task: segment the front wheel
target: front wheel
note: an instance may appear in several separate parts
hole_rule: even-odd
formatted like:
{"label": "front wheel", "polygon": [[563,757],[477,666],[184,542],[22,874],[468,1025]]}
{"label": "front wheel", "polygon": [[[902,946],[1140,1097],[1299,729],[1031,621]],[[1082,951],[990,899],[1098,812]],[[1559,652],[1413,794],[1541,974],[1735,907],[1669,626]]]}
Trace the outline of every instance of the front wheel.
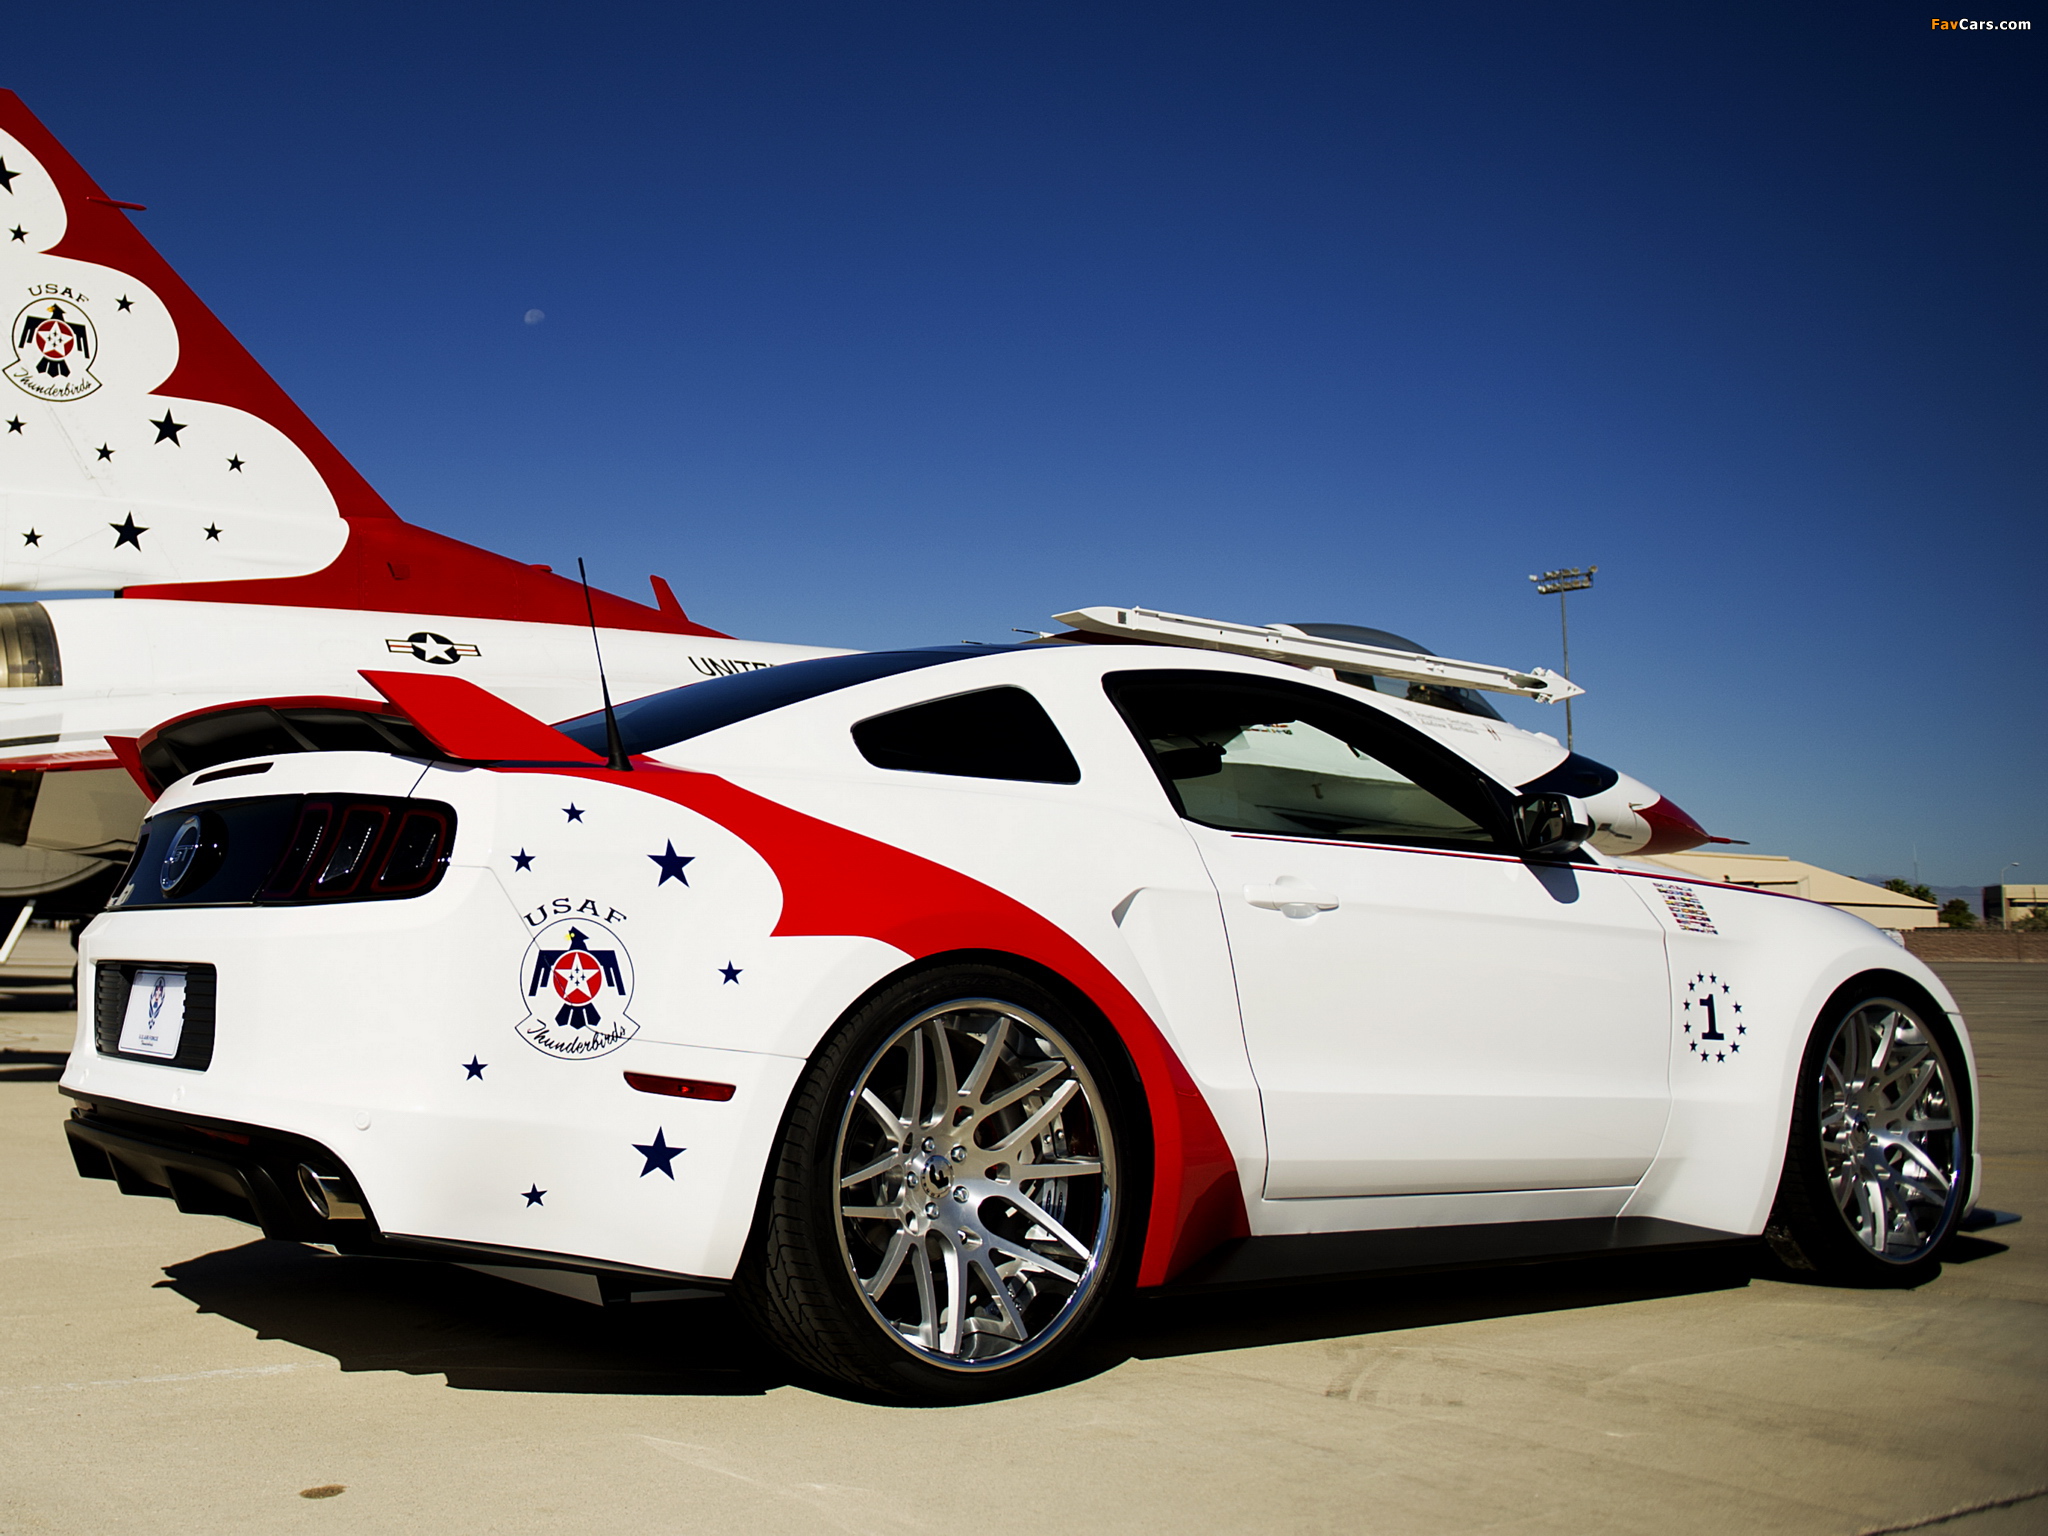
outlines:
{"label": "front wheel", "polygon": [[1030,978],[991,967],[955,966],[899,981],[856,1010],[819,1052],[794,1095],[740,1288],[743,1302],[771,1341],[801,1365],[885,1396],[949,1402],[1020,1390],[1043,1380],[1100,1314],[1136,1234],[1128,1182],[1139,1157],[1123,1142],[1125,1082],[1113,1039]]}
{"label": "front wheel", "polygon": [[1969,1185],[1972,1111],[1960,1042],[1949,1022],[1933,1008],[1879,992],[1859,992],[1837,1000],[1817,1023],[1805,1054],[1795,1098],[1786,1161],[1767,1236],[1787,1263],[1845,1285],[1911,1285],[1932,1275],[1938,1250],[1956,1228]]}

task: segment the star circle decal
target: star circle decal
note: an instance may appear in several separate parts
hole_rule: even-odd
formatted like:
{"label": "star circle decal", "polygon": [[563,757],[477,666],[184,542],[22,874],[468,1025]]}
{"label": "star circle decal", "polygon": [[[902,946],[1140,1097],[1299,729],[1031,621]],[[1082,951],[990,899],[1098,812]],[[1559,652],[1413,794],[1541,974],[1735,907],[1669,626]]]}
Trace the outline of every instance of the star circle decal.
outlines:
{"label": "star circle decal", "polygon": [[115,549],[128,544],[140,550],[140,536],[148,531],[148,527],[136,525],[131,512],[125,515],[123,523],[107,525],[116,532]]}
{"label": "star circle decal", "polygon": [[245,462],[237,456],[231,456],[227,461],[228,468],[234,472],[241,472]]}
{"label": "star circle decal", "polygon": [[537,1185],[530,1185],[530,1189],[522,1194],[529,1208],[543,1204],[543,1198],[547,1191],[540,1189]]}
{"label": "star circle decal", "polygon": [[583,808],[576,807],[573,803],[563,809],[568,822],[581,822],[585,813]]}
{"label": "star circle decal", "polygon": [[42,536],[37,530],[32,528],[22,535],[25,546],[36,546],[41,542]]}
{"label": "star circle decal", "polygon": [[110,461],[115,452],[109,445],[103,443],[95,452],[99,461]]}
{"label": "star circle decal", "polygon": [[210,523],[203,531],[208,541],[218,541],[222,530],[216,525]]}
{"label": "star circle decal", "polygon": [[132,310],[133,303],[130,298],[123,296],[117,300],[117,309],[122,312],[128,312]]}
{"label": "star circle decal", "polygon": [[461,1064],[466,1073],[465,1081],[481,1079],[488,1065],[482,1062],[474,1054],[469,1062]]}
{"label": "star circle decal", "polygon": [[1708,1064],[1725,1064],[1740,1053],[1749,1024],[1743,1016],[1743,1003],[1732,993],[1732,985],[1715,974],[1698,973],[1686,983],[1687,995],[1681,999],[1682,1032],[1687,1044],[1689,1058]]}
{"label": "star circle decal", "polygon": [[188,424],[176,423],[167,409],[165,417],[160,420],[153,420],[149,423],[158,431],[154,441],[160,443],[168,440],[175,446],[182,446],[178,435]]}
{"label": "star circle decal", "polygon": [[737,983],[743,973],[742,969],[729,962],[719,970],[726,984]]}
{"label": "star circle decal", "polygon": [[15,416],[8,419],[6,423],[10,434],[18,434],[23,432],[25,424],[19,417]]}
{"label": "star circle decal", "polygon": [[527,852],[522,848],[519,852],[511,856],[514,863],[516,871],[529,871],[535,857]]}

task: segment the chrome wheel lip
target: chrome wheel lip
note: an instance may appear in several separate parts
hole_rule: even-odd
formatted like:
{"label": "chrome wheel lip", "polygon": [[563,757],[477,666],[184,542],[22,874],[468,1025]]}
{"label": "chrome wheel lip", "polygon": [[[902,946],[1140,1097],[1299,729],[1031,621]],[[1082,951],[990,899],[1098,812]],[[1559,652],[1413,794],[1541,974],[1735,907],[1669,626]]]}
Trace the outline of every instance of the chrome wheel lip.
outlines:
{"label": "chrome wheel lip", "polygon": [[[1101,1090],[1069,1040],[1041,1017],[1019,1005],[988,997],[962,997],[925,1008],[893,1029],[863,1064],[843,1107],[833,1149],[835,1229],[848,1276],[882,1334],[924,1365],[966,1376],[1013,1369],[1063,1336],[1098,1283],[1119,1209],[1117,1149],[1105,1118]],[[918,1114],[906,1132],[888,1169],[885,1154],[849,1168],[849,1138],[862,1122],[880,1126],[887,1108],[870,1087],[879,1066],[908,1039],[942,1028],[949,1017],[991,1013],[1053,1054],[1038,1056],[1041,1070],[1057,1058],[1060,1070],[1028,1073],[990,1088],[994,1075],[981,1059],[964,1075],[934,1058],[930,1112]],[[1015,1295],[1006,1284],[999,1299],[990,1285],[1005,1265],[1071,1288],[1056,1310],[1027,1328]],[[1020,1262],[1018,1239],[991,1227],[983,1208],[997,1202],[1023,1208],[1033,1231],[1048,1228],[1059,1236],[1044,1239],[1071,1262],[1040,1253]],[[931,1338],[933,1313],[967,1284],[977,1284],[1000,1314]],[[1088,1233],[1071,1233],[1046,1208],[1065,1210],[1068,1199],[1048,1200],[1045,1182],[1094,1184],[1095,1215]],[[1071,1139],[1069,1116],[1084,1111],[1095,1154],[1046,1162],[1035,1155],[1050,1125]],[[879,1303],[896,1285],[898,1267],[911,1271],[926,1339],[913,1338]],[[893,1206],[894,1225],[874,1272],[864,1278],[850,1236],[857,1220],[888,1227],[883,1211]],[[1006,1327],[1027,1335],[1018,1346],[980,1359],[958,1353],[972,1335],[977,1343]],[[984,1124],[1007,1116],[1006,1140],[993,1149],[979,1146],[974,1138]],[[861,1217],[848,1215],[847,1195],[879,1189],[895,1197],[885,1204],[861,1205]],[[928,1258],[920,1272],[908,1257],[913,1242]],[[947,1125],[963,1107],[975,1111],[964,1123]],[[1014,1176],[1024,1167],[1043,1167],[1038,1178]],[[872,1283],[886,1265],[890,1274],[880,1286]]]}
{"label": "chrome wheel lip", "polygon": [[1955,1072],[1942,1045],[1917,1008],[1891,997],[1876,997],[1860,1003],[1840,1021],[1822,1057],[1816,1090],[1816,1118],[1824,1178],[1839,1215],[1865,1252],[1881,1262],[1898,1267],[1926,1258],[1952,1230],[1967,1189],[1971,1150]]}

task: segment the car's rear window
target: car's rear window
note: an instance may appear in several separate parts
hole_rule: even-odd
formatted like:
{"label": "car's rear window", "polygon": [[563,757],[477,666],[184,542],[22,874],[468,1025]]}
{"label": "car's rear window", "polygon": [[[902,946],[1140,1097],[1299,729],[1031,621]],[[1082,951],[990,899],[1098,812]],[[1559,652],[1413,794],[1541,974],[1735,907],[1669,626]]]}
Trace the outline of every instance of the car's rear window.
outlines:
{"label": "car's rear window", "polygon": [[894,771],[1025,782],[1078,784],[1081,771],[1059,730],[1038,700],[1023,689],[1004,686],[919,704],[861,721],[851,729],[855,745],[870,764]]}
{"label": "car's rear window", "polygon": [[[862,683],[952,661],[999,653],[1016,647],[962,645],[905,650],[858,653],[801,661],[694,683],[616,705],[615,709],[624,746],[629,755],[648,753],[770,711]],[[600,754],[607,750],[605,721],[601,710],[558,724],[556,729]]]}

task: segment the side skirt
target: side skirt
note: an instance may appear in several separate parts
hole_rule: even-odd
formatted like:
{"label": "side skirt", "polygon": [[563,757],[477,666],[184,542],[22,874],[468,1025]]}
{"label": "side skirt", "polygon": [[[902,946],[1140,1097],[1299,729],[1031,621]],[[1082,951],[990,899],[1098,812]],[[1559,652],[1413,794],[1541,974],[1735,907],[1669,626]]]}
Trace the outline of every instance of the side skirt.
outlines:
{"label": "side skirt", "polygon": [[1500,1264],[1541,1262],[1656,1249],[1698,1249],[1756,1244],[1760,1238],[1649,1217],[1587,1218],[1242,1238],[1219,1248],[1171,1280],[1165,1290],[1198,1289],[1324,1280],[1338,1277],[1432,1271]]}

